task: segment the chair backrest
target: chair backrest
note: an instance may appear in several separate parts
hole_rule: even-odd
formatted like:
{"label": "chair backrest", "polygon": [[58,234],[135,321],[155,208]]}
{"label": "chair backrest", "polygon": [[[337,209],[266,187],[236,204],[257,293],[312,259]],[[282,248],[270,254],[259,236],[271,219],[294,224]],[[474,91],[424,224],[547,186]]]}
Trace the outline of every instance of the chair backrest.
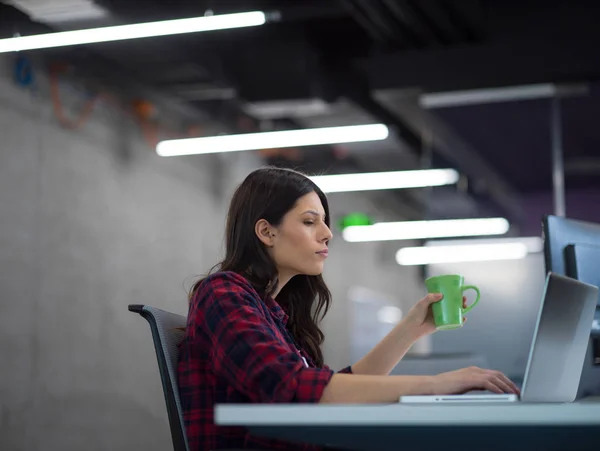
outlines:
{"label": "chair backrest", "polygon": [[183,329],[186,325],[186,317],[165,311],[145,305],[129,305],[129,311],[139,314],[148,321],[151,331],[157,358],[158,364],[167,410],[174,451],[189,451],[183,418],[176,372],[179,353],[178,346],[184,336]]}

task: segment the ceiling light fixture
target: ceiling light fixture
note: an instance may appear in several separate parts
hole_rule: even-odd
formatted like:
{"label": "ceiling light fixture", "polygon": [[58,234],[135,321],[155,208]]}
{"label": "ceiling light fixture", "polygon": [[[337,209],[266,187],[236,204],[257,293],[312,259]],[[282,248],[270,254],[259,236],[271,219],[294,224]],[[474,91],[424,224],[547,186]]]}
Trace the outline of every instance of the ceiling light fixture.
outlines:
{"label": "ceiling light fixture", "polygon": [[402,313],[401,309],[395,306],[382,306],[377,312],[377,318],[380,323],[389,324],[395,324],[399,323],[402,318]]}
{"label": "ceiling light fixture", "polygon": [[165,157],[186,155],[218,153],[253,150],[343,143],[372,141],[386,139],[389,134],[388,127],[382,124],[370,124],[368,125],[361,125],[334,127],[243,134],[208,137],[167,140],[158,143],[156,150],[157,155]]}
{"label": "ceiling light fixture", "polygon": [[134,24],[77,30],[0,39],[0,53],[86,44],[170,35],[238,28],[263,25],[266,21],[265,13],[258,11],[189,18]]}
{"label": "ceiling light fixture", "polygon": [[524,244],[512,243],[510,244],[484,244],[441,247],[420,247],[404,248],[399,250],[396,255],[396,260],[399,265],[421,265],[441,263],[471,262],[480,261],[507,260],[511,260],[524,258],[527,254],[527,250]]}
{"label": "ceiling light fixture", "polygon": [[459,179],[459,173],[453,169],[432,169],[428,170],[420,170],[362,173],[332,175],[314,176],[309,178],[325,193],[362,191],[393,189],[400,189],[424,187],[448,185],[456,183]]}
{"label": "ceiling light fixture", "polygon": [[507,233],[510,227],[509,222],[503,218],[477,218],[475,219],[462,219],[417,221],[385,222],[364,226],[350,226],[342,231],[343,240],[350,242],[363,242],[420,239],[492,235],[501,235]]}
{"label": "ceiling light fixture", "polygon": [[400,249],[396,254],[397,263],[404,266],[443,263],[475,262],[486,261],[512,260],[525,258],[528,254],[541,252],[543,248],[543,243],[540,237],[527,237],[521,238],[480,239],[474,240],[445,240],[437,242],[428,242],[422,247],[408,247]]}
{"label": "ceiling light fixture", "polygon": [[557,96],[570,96],[583,95],[588,93],[589,89],[585,84],[561,85],[549,84],[532,84],[526,85],[477,89],[456,91],[437,92],[422,94],[419,99],[420,106],[424,108],[438,108],[451,107],[526,100],[545,98],[551,98]]}

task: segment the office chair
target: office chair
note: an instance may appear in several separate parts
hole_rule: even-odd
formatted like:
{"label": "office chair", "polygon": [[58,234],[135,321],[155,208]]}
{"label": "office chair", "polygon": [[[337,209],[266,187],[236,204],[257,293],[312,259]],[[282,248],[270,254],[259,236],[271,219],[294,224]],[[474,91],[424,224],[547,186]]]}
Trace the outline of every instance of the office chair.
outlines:
{"label": "office chair", "polygon": [[[179,351],[178,346],[185,334],[182,329],[186,326],[186,317],[145,305],[132,304],[128,306],[128,310],[140,315],[148,321],[150,327],[156,354],[167,410],[170,429],[174,451],[189,451],[182,412],[176,373]],[[228,449],[222,451],[241,451],[243,450]]]}
{"label": "office chair", "polygon": [[179,351],[178,346],[184,336],[183,329],[186,325],[186,317],[145,305],[129,305],[128,310],[140,315],[148,321],[151,331],[158,364],[166,405],[173,446],[173,451],[189,451],[183,420],[183,416],[180,402],[176,371]]}

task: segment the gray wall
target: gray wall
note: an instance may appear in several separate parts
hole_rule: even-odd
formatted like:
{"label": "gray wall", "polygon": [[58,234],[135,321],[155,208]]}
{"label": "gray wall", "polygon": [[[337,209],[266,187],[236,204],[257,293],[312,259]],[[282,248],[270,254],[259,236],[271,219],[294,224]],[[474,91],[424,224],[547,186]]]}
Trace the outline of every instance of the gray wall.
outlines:
{"label": "gray wall", "polygon": [[[187,311],[183,283],[210,267],[219,252],[224,206],[223,197],[229,177],[239,178],[235,170],[242,165],[246,172],[255,162],[240,158],[226,162],[205,158],[203,167],[192,166],[184,159],[159,159],[138,137],[126,118],[113,111],[102,110],[80,131],[66,131],[57,126],[43,91],[36,95],[13,88],[5,76],[0,79],[0,219],[0,285],[3,299],[0,305],[0,350],[3,364],[0,373],[0,450],[169,449],[169,437],[156,365],[145,322],[127,311],[128,303],[148,303],[182,313]],[[226,182],[216,190],[210,172],[222,173]]]}
{"label": "gray wall", "polygon": [[114,111],[101,109],[81,131],[66,131],[57,126],[43,91],[37,96],[16,89],[3,77],[0,81],[0,198],[2,226],[0,230],[0,284],[3,294],[0,317],[0,345],[4,364],[0,376],[0,449],[30,450],[43,449],[168,449],[169,439],[156,365],[145,321],[126,311],[128,303],[148,303],[185,314],[186,308],[185,291],[195,276],[210,268],[220,253],[226,196],[245,173],[259,163],[247,156],[219,160],[208,156],[199,165],[187,159],[160,159],[141,141],[127,119]]}

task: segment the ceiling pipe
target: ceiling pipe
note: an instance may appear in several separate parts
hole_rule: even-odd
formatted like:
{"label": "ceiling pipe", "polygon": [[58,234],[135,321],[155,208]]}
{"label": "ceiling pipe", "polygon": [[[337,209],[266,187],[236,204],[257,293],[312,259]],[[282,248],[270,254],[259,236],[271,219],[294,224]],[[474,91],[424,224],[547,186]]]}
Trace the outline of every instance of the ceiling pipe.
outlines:
{"label": "ceiling pipe", "polygon": [[370,18],[366,16],[360,8],[351,0],[340,0],[342,7],[349,12],[349,13],[359,26],[364,29],[371,39],[377,43],[382,44],[386,42],[386,38],[377,26],[372,22]]}
{"label": "ceiling pipe", "polygon": [[425,19],[422,14],[406,1],[398,0],[382,0],[394,17],[402,24],[407,27],[421,44],[432,44],[436,45],[445,44],[444,39]]}
{"label": "ceiling pipe", "polygon": [[395,114],[372,97],[367,83],[353,68],[339,64],[322,63],[321,68],[322,72],[321,76],[322,84],[325,86],[323,94],[325,98],[333,99],[339,97],[344,97],[351,101],[375,118],[378,121],[392,127],[398,137],[404,141],[419,157],[423,149],[421,138],[411,127]]}
{"label": "ceiling pipe", "polygon": [[563,151],[562,142],[562,131],[561,106],[560,97],[556,96],[551,99],[550,121],[551,131],[552,178],[553,185],[554,215],[564,217],[566,214],[565,192],[564,171]]}

